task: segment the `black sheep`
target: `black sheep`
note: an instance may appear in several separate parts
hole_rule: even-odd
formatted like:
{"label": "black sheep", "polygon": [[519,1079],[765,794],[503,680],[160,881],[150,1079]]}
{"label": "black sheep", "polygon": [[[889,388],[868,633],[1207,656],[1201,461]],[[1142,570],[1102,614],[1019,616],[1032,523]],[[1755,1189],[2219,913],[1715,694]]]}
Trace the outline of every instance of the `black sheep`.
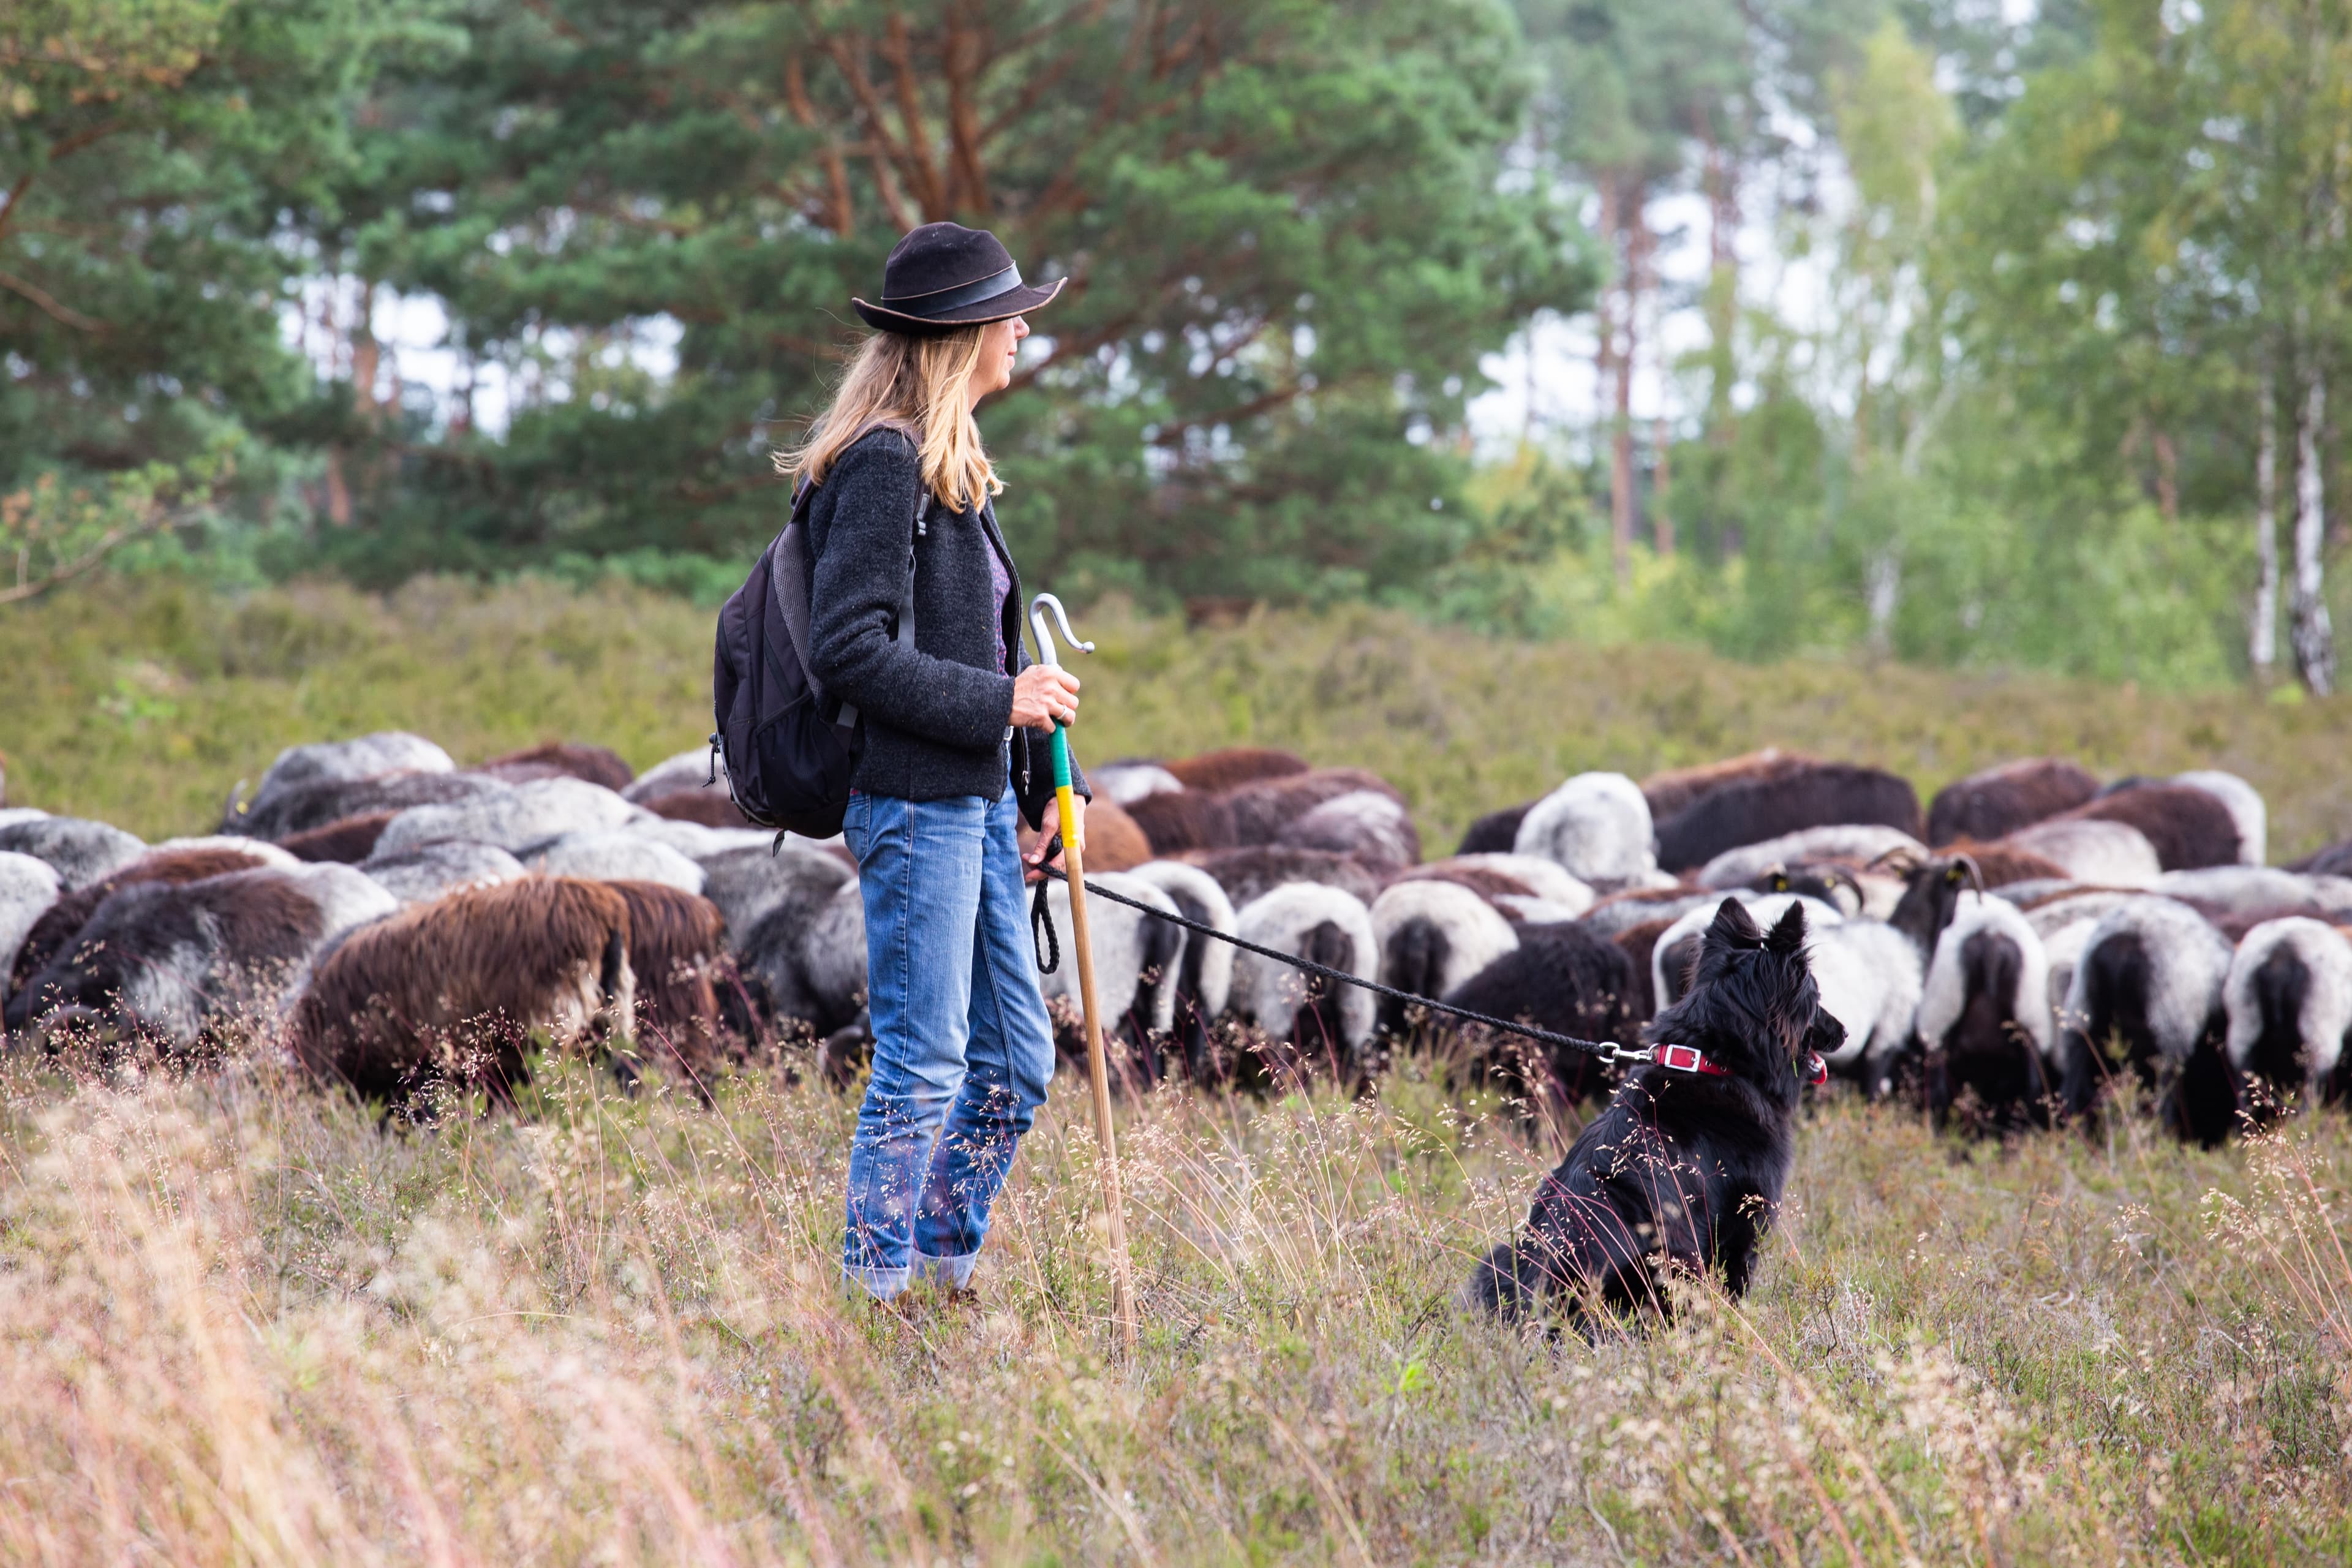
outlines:
{"label": "black sheep", "polygon": [[1462,855],[1514,852],[1519,826],[1535,802],[1528,801],[1483,816],[1473,822],[1464,837],[1455,854]]}
{"label": "black sheep", "polygon": [[[1625,951],[1570,921],[1522,926],[1517,949],[1496,960],[1442,998],[1446,1004],[1576,1038],[1632,1044],[1641,1025],[1641,983]],[[1570,1101],[1580,1099],[1601,1081],[1596,1057],[1511,1036],[1485,1042],[1488,1053],[1523,1061],[1530,1070],[1519,1076],[1528,1090],[1551,1087]],[[1460,1028],[1459,1022],[1439,1017],[1440,1025]]]}
{"label": "black sheep", "polygon": [[2095,800],[2063,815],[2066,819],[2105,820],[2123,824],[2140,831],[2155,847],[2161,868],[2166,872],[2239,864],[2242,837],[2237,821],[2225,803],[2209,791],[2188,785],[2126,780]]}
{"label": "black sheep", "polygon": [[1812,827],[1858,824],[1891,826],[1917,837],[1923,828],[1916,794],[1906,779],[1880,770],[1845,764],[1819,764],[1791,773],[1736,783],[1707,795],[1658,824],[1659,865],[1667,871],[1679,872],[1700,867],[1723,851]]}
{"label": "black sheep", "polygon": [[1958,779],[1937,793],[1929,806],[1926,842],[1937,847],[1962,838],[1989,841],[2091,802],[2100,790],[2096,778],[2075,763],[2057,758],[2027,758],[2011,762]]}

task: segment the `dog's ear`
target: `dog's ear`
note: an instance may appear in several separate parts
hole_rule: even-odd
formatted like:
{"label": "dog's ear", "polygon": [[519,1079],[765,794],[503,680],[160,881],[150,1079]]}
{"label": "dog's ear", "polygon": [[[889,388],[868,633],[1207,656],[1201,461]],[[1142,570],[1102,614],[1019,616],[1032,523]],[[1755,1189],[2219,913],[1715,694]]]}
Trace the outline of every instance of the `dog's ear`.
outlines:
{"label": "dog's ear", "polygon": [[1707,932],[1707,945],[1736,948],[1755,948],[1762,945],[1763,937],[1744,905],[1735,898],[1727,898],[1719,907]]}
{"label": "dog's ear", "polygon": [[1778,955],[1800,957],[1803,955],[1806,932],[1805,915],[1801,902],[1792,902],[1763,942],[1767,950]]}

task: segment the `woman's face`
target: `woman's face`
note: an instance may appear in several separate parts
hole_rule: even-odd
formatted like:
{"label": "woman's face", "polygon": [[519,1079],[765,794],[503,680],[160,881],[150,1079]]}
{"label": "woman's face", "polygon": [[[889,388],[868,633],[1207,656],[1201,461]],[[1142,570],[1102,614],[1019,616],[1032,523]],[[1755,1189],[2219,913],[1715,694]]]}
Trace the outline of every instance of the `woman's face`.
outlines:
{"label": "woman's face", "polygon": [[1010,385],[1020,342],[1031,332],[1024,318],[1016,317],[984,327],[982,354],[968,384],[972,404],[976,405],[983,397]]}

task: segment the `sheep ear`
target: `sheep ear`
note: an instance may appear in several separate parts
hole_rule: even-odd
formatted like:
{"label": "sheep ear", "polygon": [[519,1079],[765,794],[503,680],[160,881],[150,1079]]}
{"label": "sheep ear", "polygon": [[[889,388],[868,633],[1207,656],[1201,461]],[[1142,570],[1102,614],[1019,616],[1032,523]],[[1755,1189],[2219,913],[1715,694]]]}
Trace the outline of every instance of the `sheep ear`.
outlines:
{"label": "sheep ear", "polygon": [[1806,932],[1805,916],[1801,904],[1792,903],[1765,940],[1767,950],[1780,955],[1802,955]]}

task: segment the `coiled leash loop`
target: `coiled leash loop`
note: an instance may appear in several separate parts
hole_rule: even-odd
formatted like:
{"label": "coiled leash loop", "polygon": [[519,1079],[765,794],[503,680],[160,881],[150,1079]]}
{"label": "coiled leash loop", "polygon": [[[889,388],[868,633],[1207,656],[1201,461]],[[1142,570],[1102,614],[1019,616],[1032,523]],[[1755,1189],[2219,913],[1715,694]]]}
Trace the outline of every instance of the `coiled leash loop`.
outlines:
{"label": "coiled leash loop", "polygon": [[[1036,956],[1040,974],[1051,974],[1058,969],[1060,951],[1048,904],[1046,882],[1041,878],[1035,887],[1032,908],[1033,950]],[[1059,856],[1062,846],[1057,829],[1047,841],[1045,853],[1041,857],[1041,864],[1051,861]],[[1091,891],[1095,885],[1087,883]]]}

